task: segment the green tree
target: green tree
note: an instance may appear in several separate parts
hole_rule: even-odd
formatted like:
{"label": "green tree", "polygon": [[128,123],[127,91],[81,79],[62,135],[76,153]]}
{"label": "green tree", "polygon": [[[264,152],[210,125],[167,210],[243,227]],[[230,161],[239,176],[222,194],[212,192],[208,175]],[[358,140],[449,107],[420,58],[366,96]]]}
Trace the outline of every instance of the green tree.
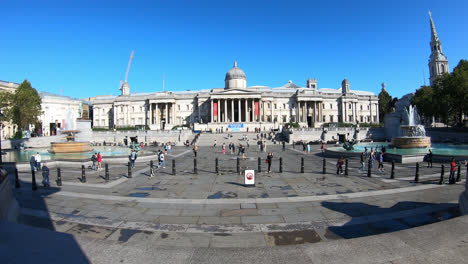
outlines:
{"label": "green tree", "polygon": [[14,94],[9,92],[0,92],[0,108],[4,117],[3,116],[3,121],[11,121],[12,119],[12,110]]}
{"label": "green tree", "polygon": [[385,113],[386,114],[391,112],[391,110],[392,98],[384,88],[382,88],[382,89],[378,96],[379,100],[379,119],[381,122],[381,124],[384,120]]}
{"label": "green tree", "polygon": [[463,115],[468,113],[468,106],[467,102],[468,98],[468,60],[461,60],[457,66],[454,69],[451,75],[449,86],[450,91],[448,91],[452,100],[451,101],[452,105],[451,109],[451,113],[459,126],[463,124]]}
{"label": "green tree", "polygon": [[435,111],[434,104],[434,89],[430,86],[421,86],[416,92],[412,99],[411,104],[416,106],[418,110],[418,112],[423,118],[426,122],[431,120],[430,119],[438,112]]}
{"label": "green tree", "polygon": [[36,90],[31,85],[26,79],[17,88],[13,97],[13,105],[11,109],[12,113],[12,121],[17,125],[20,130],[26,130],[30,124],[38,124],[38,118],[41,114],[41,98]]}

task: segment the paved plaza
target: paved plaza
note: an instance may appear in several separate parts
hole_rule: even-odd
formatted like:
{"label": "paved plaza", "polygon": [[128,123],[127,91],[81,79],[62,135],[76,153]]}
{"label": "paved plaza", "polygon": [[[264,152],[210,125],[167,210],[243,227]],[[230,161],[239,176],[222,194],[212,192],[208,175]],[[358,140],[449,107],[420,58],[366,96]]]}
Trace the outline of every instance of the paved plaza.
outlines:
{"label": "paved plaza", "polygon": [[[394,179],[390,179],[391,163],[385,163],[385,171],[380,172],[375,165],[369,178],[367,172],[359,170],[360,165],[357,159],[349,159],[348,175],[336,173],[336,159],[325,158],[326,171],[323,175],[323,158],[318,145],[314,146],[310,154],[304,154],[301,148],[286,145],[284,151],[281,144],[268,144],[266,152],[260,152],[257,146],[251,144],[247,151],[245,160],[240,159],[240,169],[258,169],[258,157],[260,157],[261,172],[257,171],[255,187],[244,186],[243,176],[237,172],[237,152],[222,154],[219,140],[217,146],[200,146],[197,155],[197,173],[194,172],[194,154],[191,147],[177,146],[166,157],[166,168],[154,168],[154,176],[150,177],[149,158],[138,160],[129,179],[126,161],[109,163],[109,180],[105,181],[105,170],[93,171],[86,165],[86,183],[81,180],[81,164],[51,164],[51,187],[31,191],[31,173],[27,167],[19,166],[20,188],[13,190],[21,208],[21,223],[73,235],[79,242],[136,247],[145,246],[174,248],[225,248],[229,249],[250,248],[279,248],[303,244],[312,244],[356,238],[361,238],[408,229],[438,222],[459,216],[458,197],[463,190],[466,175],[463,169],[460,183],[447,185],[448,171],[445,172],[445,183],[439,186],[440,164],[435,164],[431,169],[420,163],[419,182],[414,181],[416,164],[395,164]],[[271,151],[275,154],[271,171],[267,173],[266,154]],[[62,187],[56,185],[56,165],[61,167]],[[283,165],[283,172],[279,172],[279,160],[281,156]],[[243,143],[237,137],[226,139],[227,144],[232,140]],[[301,158],[304,158],[304,173],[301,173]],[[219,165],[218,174],[215,169],[216,157]],[[172,169],[173,159],[176,166],[176,175]],[[10,173],[10,179],[14,185],[14,174]],[[37,179],[38,185],[43,177],[38,175]],[[101,258],[94,252],[95,260]]]}

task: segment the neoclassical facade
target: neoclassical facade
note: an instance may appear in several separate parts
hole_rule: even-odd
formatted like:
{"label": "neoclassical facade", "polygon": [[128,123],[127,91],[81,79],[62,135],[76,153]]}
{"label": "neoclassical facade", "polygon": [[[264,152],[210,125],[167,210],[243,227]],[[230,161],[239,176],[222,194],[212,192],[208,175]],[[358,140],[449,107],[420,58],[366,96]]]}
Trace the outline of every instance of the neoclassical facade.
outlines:
{"label": "neoclassical facade", "polygon": [[247,80],[244,71],[237,66],[235,61],[234,67],[229,70],[225,77],[225,87],[195,91],[140,93],[130,94],[128,82],[123,84],[122,95],[118,96],[99,96],[93,99],[93,127],[98,128],[130,127],[139,126],[154,130],[171,129],[175,126],[190,126],[197,130],[214,129],[223,127],[243,131],[249,128],[259,127],[266,129],[277,128],[286,123],[296,122],[303,127],[318,127],[328,122],[363,123],[379,123],[378,98],[374,93],[365,91],[351,90],[349,81],[345,78],[342,82],[341,88],[335,89],[324,88],[318,89],[316,79],[308,79],[305,87],[301,87],[290,81],[282,87],[274,88],[263,86],[257,86],[247,87]]}

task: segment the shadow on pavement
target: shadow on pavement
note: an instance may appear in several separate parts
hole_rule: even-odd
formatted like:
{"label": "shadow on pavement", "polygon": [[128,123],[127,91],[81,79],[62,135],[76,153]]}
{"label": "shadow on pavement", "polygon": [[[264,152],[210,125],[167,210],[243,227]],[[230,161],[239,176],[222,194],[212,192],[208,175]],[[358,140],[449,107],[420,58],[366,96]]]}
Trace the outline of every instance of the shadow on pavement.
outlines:
{"label": "shadow on pavement", "polygon": [[344,238],[348,239],[397,231],[428,224],[452,218],[460,215],[457,203],[442,203],[404,202],[399,202],[392,207],[386,208],[359,202],[355,203],[325,201],[320,204],[325,208],[345,214],[353,218],[342,226],[332,226],[328,228],[326,236],[330,238]]}
{"label": "shadow on pavement", "polygon": [[[51,219],[48,207],[45,201],[49,195],[59,192],[61,188],[55,187],[44,188],[41,183],[42,179],[42,175],[36,175],[37,191],[32,191],[32,182],[19,181],[21,188],[15,188],[15,179],[13,170],[9,170],[9,177],[14,196],[18,202],[23,212],[30,212],[20,214],[19,223],[5,222],[0,222],[0,255],[3,263],[91,263],[88,258],[84,253],[73,235],[57,232],[54,224]],[[54,178],[49,181],[53,184]],[[39,214],[34,214],[38,211],[42,212]]]}

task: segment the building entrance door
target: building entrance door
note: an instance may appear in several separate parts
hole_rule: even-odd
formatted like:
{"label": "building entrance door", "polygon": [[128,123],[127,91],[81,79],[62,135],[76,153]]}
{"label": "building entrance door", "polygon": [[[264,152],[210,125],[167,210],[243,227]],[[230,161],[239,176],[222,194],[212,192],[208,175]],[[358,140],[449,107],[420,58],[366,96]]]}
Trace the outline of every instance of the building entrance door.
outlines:
{"label": "building entrance door", "polygon": [[310,117],[309,115],[307,118],[307,123],[309,128],[313,126],[312,119],[311,115]]}

